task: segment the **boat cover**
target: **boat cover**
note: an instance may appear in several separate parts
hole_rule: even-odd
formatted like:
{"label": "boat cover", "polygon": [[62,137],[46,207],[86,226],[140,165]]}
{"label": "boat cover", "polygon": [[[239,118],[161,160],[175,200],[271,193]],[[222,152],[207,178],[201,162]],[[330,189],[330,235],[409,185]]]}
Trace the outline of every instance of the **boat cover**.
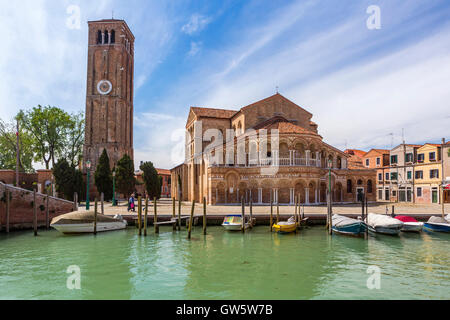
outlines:
{"label": "boat cover", "polygon": [[[84,212],[74,211],[76,212],[72,212],[65,214],[61,215],[52,219],[51,224],[71,224],[90,223],[94,223],[94,211],[90,211]],[[121,221],[120,219],[116,219],[112,217],[97,213],[97,222],[114,222]]]}
{"label": "boat cover", "polygon": [[395,219],[397,219],[405,223],[406,222],[418,222],[415,218],[408,216],[403,215],[402,215],[395,216]]}
{"label": "boat cover", "polygon": [[341,227],[353,224],[357,222],[363,222],[361,221],[356,219],[343,216],[335,214],[333,214],[332,219],[332,225],[337,227]]}
{"label": "boat cover", "polygon": [[368,213],[368,225],[375,228],[376,227],[389,227],[402,226],[403,222],[397,219],[385,215],[372,213]]}
{"label": "boat cover", "polygon": [[433,216],[429,218],[428,222],[437,223],[449,224],[449,221],[448,221],[441,217],[435,216]]}

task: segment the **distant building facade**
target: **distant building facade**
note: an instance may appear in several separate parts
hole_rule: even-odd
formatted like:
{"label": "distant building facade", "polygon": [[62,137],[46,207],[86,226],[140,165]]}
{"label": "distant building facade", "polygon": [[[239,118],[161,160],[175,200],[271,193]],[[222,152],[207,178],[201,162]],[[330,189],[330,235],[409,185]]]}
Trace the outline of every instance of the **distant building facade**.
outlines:
{"label": "distant building facade", "polygon": [[[186,158],[184,163],[172,169],[172,195],[185,200],[203,202],[204,197],[209,204],[239,204],[243,198],[246,203],[252,198],[254,204],[267,204],[271,202],[283,204],[293,204],[296,196],[300,196],[300,202],[304,204],[314,204],[325,203],[329,182],[329,164],[331,168],[331,191],[333,202],[342,203],[357,202],[364,192],[370,201],[376,201],[375,182],[375,170],[366,168],[350,169],[347,164],[348,154],[324,142],[318,132],[318,126],[311,120],[312,114],[281,95],[277,94],[237,110],[231,110],[191,107],[186,125]],[[216,136],[210,133],[215,130],[219,132]]]}
{"label": "distant building facade", "polygon": [[[171,198],[171,175],[170,170],[166,169],[162,169],[156,168],[158,174],[161,178],[161,198]],[[137,171],[136,173],[136,177],[137,181],[136,190],[138,194],[143,196],[146,192],[145,191],[144,179],[143,181],[142,171]]]}

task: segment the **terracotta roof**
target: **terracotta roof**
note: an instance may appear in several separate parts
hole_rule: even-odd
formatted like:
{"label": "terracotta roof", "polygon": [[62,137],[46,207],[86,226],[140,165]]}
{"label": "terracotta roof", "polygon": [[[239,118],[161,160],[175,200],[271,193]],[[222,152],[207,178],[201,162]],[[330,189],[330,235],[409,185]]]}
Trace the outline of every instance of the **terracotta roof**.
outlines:
{"label": "terracotta roof", "polygon": [[309,114],[312,115],[312,114],[295,103],[278,93],[275,94],[271,96],[253,103],[242,108],[239,110],[244,110],[253,106],[259,104],[266,102],[275,98],[280,98],[289,102],[293,104],[299,108],[303,110]]}
{"label": "terracotta roof", "polygon": [[281,116],[275,116],[256,125],[253,129],[258,130],[265,129],[269,130],[274,129],[278,129],[279,133],[283,133],[287,134],[291,133],[298,134],[307,134],[321,137],[316,132],[301,127],[290,122],[285,118]]}
{"label": "terracotta roof", "polygon": [[356,156],[362,158],[367,152],[362,150],[354,149],[347,149],[343,152],[345,153]]}
{"label": "terracotta roof", "polygon": [[195,107],[191,107],[191,111],[196,115],[199,117],[206,117],[215,118],[228,119],[232,117],[237,111],[235,110],[230,110],[213,108]]}
{"label": "terracotta roof", "polygon": [[159,175],[170,175],[170,170],[166,169],[163,169],[155,168],[157,171]]}

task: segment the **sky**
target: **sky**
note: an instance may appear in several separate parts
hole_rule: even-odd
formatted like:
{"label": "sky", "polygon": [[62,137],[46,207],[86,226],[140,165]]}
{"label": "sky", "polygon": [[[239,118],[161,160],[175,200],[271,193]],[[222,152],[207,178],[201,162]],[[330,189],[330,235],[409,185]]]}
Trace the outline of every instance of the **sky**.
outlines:
{"label": "sky", "polygon": [[[0,27],[2,31],[0,57],[0,118],[6,121],[12,119],[19,109],[29,109],[39,104],[58,106],[69,112],[85,111],[88,21],[111,18],[124,19],[136,37],[135,48],[134,150],[136,167],[141,161],[151,161],[159,168],[170,168],[183,162],[184,129],[190,106],[237,109],[279,92],[287,98],[311,112],[324,141],[340,149],[353,148],[367,150],[374,148],[391,148],[401,143],[403,135],[407,143],[440,142],[442,136],[450,140],[450,2],[445,0],[416,1],[392,0],[287,1],[273,0],[237,1],[233,0],[121,1],[107,0],[85,1],[48,0],[12,1],[0,0]],[[375,29],[373,5],[379,8],[379,26]]]}

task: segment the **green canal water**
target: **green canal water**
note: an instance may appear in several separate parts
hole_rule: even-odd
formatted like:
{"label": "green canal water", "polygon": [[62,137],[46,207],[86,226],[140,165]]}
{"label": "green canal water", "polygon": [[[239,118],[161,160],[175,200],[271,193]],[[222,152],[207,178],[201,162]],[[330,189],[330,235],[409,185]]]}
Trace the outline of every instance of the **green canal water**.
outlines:
{"label": "green canal water", "polygon": [[[399,237],[379,236],[366,240],[335,235],[328,236],[323,227],[311,227],[296,234],[281,235],[269,233],[268,227],[257,227],[245,234],[225,232],[221,227],[209,227],[207,236],[203,236],[199,227],[194,230],[191,242],[186,239],[186,232],[173,233],[171,228],[161,228],[159,235],[150,234],[146,237],[138,237],[135,228],[96,235],[67,236],[54,231],[41,231],[36,239],[30,231],[0,235],[0,299],[431,299],[450,299],[450,234],[403,234]],[[69,290],[66,284],[68,276],[67,268],[72,265],[79,266],[81,273],[81,290]],[[380,267],[380,289],[367,289],[367,279],[372,275],[366,272],[369,266]]]}

